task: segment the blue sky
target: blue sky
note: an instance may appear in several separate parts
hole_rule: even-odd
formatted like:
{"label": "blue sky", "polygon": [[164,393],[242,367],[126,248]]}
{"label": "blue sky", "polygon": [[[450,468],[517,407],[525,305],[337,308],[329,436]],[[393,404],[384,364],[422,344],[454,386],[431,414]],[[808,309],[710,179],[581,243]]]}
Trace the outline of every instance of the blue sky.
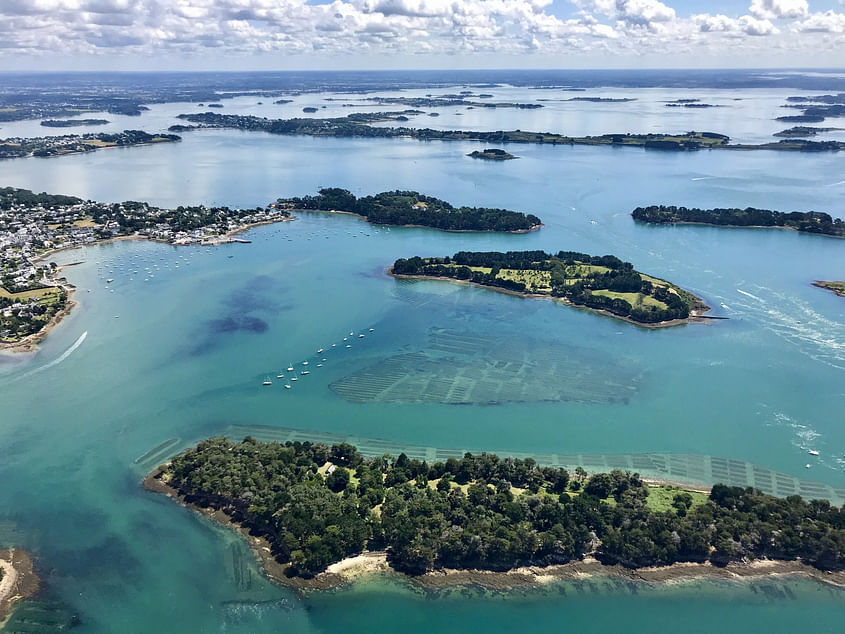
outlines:
{"label": "blue sky", "polygon": [[446,68],[803,67],[845,67],[845,0],[715,0],[708,2],[685,0],[330,0],[0,0],[0,69],[245,69]]}

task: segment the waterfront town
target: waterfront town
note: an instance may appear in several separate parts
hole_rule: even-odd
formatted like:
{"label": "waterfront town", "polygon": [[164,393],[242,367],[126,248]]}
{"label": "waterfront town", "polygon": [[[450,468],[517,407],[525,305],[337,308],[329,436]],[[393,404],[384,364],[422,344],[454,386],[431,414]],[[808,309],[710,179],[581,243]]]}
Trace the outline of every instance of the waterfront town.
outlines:
{"label": "waterfront town", "polygon": [[236,240],[232,235],[252,225],[280,221],[290,217],[290,212],[272,205],[265,208],[233,209],[228,207],[180,206],[175,209],[163,209],[141,202],[129,201],[111,204],[84,200],[78,197],[34,193],[24,189],[0,188],[0,345],[15,346],[28,337],[38,337],[67,306],[72,287],[60,276],[60,268],[54,263],[45,262],[46,257],[57,250],[85,246],[103,240],[137,237],[178,245],[212,245]]}

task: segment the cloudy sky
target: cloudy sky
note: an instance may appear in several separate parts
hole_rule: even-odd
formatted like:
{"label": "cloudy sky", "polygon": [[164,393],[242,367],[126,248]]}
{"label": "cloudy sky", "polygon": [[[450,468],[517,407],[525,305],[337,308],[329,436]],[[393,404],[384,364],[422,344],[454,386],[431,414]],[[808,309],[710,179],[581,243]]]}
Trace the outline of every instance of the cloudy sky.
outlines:
{"label": "cloudy sky", "polygon": [[810,67],[845,67],[845,0],[439,0],[0,0],[0,68],[8,70],[53,69],[257,69],[446,68]]}

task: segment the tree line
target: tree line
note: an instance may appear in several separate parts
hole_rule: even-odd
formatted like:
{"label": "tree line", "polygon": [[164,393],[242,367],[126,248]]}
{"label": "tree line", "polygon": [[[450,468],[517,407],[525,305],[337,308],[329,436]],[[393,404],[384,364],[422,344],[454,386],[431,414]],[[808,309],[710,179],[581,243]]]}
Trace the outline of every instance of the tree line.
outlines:
{"label": "tree line", "polygon": [[[571,251],[561,251],[554,255],[541,251],[504,252],[460,252],[451,257],[437,258],[401,258],[395,261],[392,267],[393,274],[446,277],[518,292],[538,292],[524,282],[500,275],[502,269],[526,271],[548,271],[550,278],[550,296],[565,298],[576,305],[601,310],[642,323],[651,323],[688,318],[696,300],[692,295],[668,284],[655,284],[633,269],[633,265],[612,255],[597,256]],[[594,291],[610,291],[614,293],[630,293],[652,297],[660,303],[637,301],[632,302],[625,298],[598,293]],[[591,267],[605,267],[607,272]],[[489,272],[477,269],[490,268]]]}
{"label": "tree line", "polygon": [[[795,495],[781,500],[754,489],[715,485],[705,503],[693,506],[690,494],[676,493],[669,511],[655,511],[648,506],[649,488],[638,475],[617,470],[589,476],[579,467],[573,475],[561,468],[541,467],[532,460],[511,459],[484,453],[430,464],[404,455],[367,458],[350,444],[262,443],[248,437],[238,444],[223,438],[209,439],[173,459],[163,476],[188,502],[225,511],[232,520],[267,538],[279,562],[290,562],[292,575],[313,576],[332,563],[365,550],[385,549],[392,568],[412,575],[446,567],[506,570],[519,566],[560,564],[592,555],[605,564],[619,564],[631,568],[687,562],[711,562],[716,565],[759,558],[798,560],[822,570],[845,570],[845,511],[824,501],[806,501]],[[326,462],[335,468],[325,476]]]}
{"label": "tree line", "polygon": [[345,211],[365,217],[371,223],[390,225],[417,225],[452,231],[526,231],[539,226],[542,221],[536,216],[498,208],[474,207],[455,207],[445,201],[413,191],[391,191],[358,198],[347,190],[339,188],[322,188],[318,195],[279,199],[278,204],[300,209],[330,211]]}
{"label": "tree line", "polygon": [[825,212],[781,212],[749,207],[744,209],[727,208],[704,209],[657,205],[646,207],[638,207],[632,212],[632,216],[636,221],[654,224],[695,223],[723,226],[786,227],[805,232],[845,237],[845,223],[840,219],[835,219]]}

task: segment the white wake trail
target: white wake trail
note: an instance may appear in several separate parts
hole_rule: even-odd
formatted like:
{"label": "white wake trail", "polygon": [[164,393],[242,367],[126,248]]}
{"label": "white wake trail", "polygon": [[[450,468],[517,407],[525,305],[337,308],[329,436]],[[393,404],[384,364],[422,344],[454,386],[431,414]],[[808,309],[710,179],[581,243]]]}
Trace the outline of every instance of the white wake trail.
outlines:
{"label": "white wake trail", "polygon": [[44,365],[29,371],[15,379],[18,380],[26,378],[58,365],[68,358],[73,352],[79,348],[88,336],[88,331],[84,331],[80,336],[67,350],[54,360]]}

